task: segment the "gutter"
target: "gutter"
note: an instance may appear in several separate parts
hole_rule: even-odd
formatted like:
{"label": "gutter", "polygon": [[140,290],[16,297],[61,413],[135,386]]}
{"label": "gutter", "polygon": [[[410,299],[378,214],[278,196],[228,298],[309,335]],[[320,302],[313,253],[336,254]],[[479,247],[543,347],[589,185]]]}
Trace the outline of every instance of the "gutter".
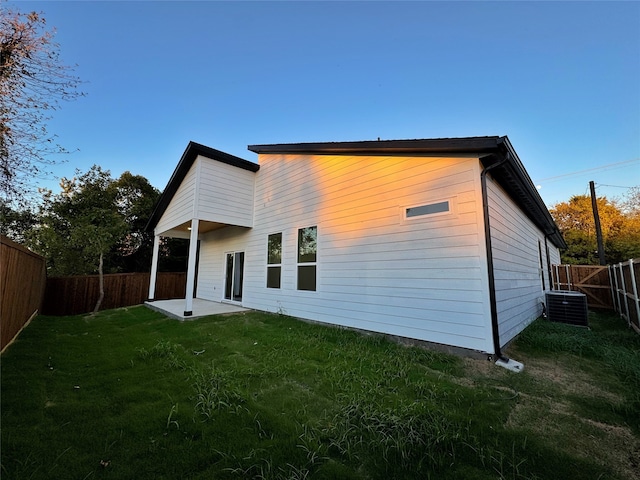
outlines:
{"label": "gutter", "polygon": [[507,151],[501,160],[493,164],[483,168],[481,175],[481,183],[485,237],[487,261],[489,290],[491,317],[492,333],[494,348],[494,355],[489,357],[490,361],[495,358],[495,363],[514,372],[519,372],[523,370],[524,365],[503,355],[500,345],[500,340],[498,318],[497,303],[495,289],[494,265],[492,252],[491,231],[488,199],[487,180],[487,174],[492,170],[508,162],[511,158],[511,154]]}

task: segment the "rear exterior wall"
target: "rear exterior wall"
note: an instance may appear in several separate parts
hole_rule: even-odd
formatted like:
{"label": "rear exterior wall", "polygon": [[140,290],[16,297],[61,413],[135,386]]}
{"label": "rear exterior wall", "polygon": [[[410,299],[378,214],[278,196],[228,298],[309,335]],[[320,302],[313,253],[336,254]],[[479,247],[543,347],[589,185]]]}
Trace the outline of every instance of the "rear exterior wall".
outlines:
{"label": "rear exterior wall", "polygon": [[[202,235],[197,297],[220,301],[223,294],[225,252],[245,251],[243,306],[312,320],[487,352],[493,352],[480,186],[480,163],[477,158],[453,158],[281,155],[260,155],[260,169],[256,175],[253,229],[228,227]],[[297,291],[297,229],[317,225],[317,291]],[[267,288],[267,238],[273,233],[282,233],[281,288]],[[449,201],[450,212],[405,218],[406,208],[431,204]]]}

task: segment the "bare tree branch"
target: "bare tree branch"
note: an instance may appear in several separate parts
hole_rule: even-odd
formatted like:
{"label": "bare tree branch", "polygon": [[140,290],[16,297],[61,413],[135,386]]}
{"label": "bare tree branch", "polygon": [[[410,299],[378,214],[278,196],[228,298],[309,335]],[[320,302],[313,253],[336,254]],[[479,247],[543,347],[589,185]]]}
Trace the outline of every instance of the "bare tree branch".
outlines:
{"label": "bare tree branch", "polygon": [[57,143],[56,136],[49,133],[46,125],[62,102],[76,99],[85,94],[77,90],[81,82],[79,78],[73,75],[73,68],[62,64],[59,57],[59,45],[53,41],[55,30],[46,30],[46,21],[40,12],[21,13],[6,9],[0,4],[0,197],[6,204],[23,205],[37,192],[36,181],[52,176],[51,167],[60,162],[59,155],[69,152]]}

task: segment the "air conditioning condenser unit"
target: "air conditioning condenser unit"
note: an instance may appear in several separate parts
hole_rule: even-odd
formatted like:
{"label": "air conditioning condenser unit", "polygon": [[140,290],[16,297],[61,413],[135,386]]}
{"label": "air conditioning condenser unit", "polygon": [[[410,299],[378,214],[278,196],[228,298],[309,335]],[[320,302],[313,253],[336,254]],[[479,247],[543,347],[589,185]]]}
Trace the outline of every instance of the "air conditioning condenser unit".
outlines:
{"label": "air conditioning condenser unit", "polygon": [[588,326],[588,316],[587,299],[585,294],[580,292],[559,290],[557,291],[546,292],[546,299],[547,316],[550,321],[570,324],[580,326]]}

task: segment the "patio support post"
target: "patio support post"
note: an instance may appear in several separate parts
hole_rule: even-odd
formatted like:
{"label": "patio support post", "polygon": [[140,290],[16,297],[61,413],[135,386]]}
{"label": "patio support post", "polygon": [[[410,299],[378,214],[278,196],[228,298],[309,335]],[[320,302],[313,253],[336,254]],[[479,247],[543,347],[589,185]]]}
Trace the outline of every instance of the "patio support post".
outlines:
{"label": "patio support post", "polygon": [[184,315],[185,317],[193,315],[193,295],[195,280],[196,262],[198,239],[198,233],[199,221],[195,218],[191,220],[191,225],[188,260],[187,277],[185,300],[185,308]]}
{"label": "patio support post", "polygon": [[152,261],[150,277],[149,291],[148,300],[152,302],[155,298],[155,291],[157,276],[157,272],[159,252],[160,236],[158,235],[154,235],[154,239]]}

